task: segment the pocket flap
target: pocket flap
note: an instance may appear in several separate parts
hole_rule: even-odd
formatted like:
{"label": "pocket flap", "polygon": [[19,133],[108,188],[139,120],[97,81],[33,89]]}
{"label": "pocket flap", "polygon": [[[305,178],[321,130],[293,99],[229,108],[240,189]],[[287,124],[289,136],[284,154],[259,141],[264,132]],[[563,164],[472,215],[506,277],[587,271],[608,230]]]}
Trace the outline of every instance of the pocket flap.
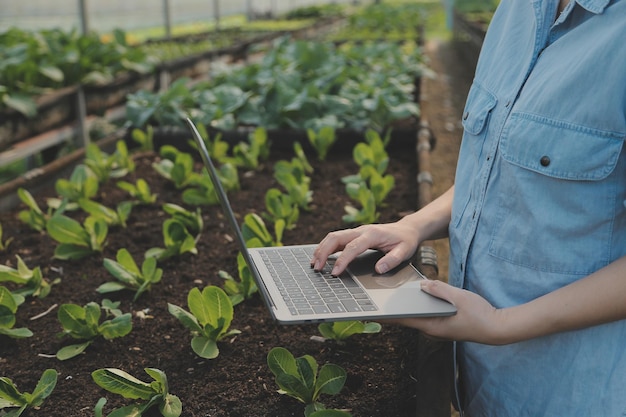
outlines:
{"label": "pocket flap", "polygon": [[494,95],[489,92],[478,84],[474,83],[468,95],[467,103],[462,118],[462,123],[465,131],[474,135],[479,135],[484,128],[490,111],[495,107],[497,100]]}
{"label": "pocket flap", "polygon": [[564,122],[547,119],[536,115],[521,113],[511,114],[500,145],[502,156],[506,161],[524,168],[552,177],[571,180],[600,180],[605,178],[615,169],[624,141],[624,134],[593,129]]}

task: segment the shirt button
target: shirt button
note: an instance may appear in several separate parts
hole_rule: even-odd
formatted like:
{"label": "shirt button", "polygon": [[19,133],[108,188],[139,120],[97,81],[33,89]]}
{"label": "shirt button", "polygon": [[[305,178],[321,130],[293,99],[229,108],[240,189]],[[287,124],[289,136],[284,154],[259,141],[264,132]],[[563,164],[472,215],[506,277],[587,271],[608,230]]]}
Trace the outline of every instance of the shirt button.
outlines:
{"label": "shirt button", "polygon": [[540,164],[544,167],[545,167],[549,166],[551,161],[549,157],[547,156],[542,156],[540,160]]}

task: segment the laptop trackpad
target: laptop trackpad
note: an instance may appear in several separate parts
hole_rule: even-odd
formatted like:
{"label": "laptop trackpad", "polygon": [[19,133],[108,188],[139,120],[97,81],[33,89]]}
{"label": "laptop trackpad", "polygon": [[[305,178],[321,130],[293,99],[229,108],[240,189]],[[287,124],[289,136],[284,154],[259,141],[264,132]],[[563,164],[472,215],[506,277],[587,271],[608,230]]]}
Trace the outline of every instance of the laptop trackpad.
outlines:
{"label": "laptop trackpad", "polygon": [[367,289],[391,289],[403,286],[411,286],[419,288],[419,281],[424,279],[409,262],[404,262],[399,266],[384,274],[380,274],[375,271],[374,267],[376,263],[383,255],[380,251],[369,250],[362,254],[353,261],[351,263],[348,268],[349,272]]}

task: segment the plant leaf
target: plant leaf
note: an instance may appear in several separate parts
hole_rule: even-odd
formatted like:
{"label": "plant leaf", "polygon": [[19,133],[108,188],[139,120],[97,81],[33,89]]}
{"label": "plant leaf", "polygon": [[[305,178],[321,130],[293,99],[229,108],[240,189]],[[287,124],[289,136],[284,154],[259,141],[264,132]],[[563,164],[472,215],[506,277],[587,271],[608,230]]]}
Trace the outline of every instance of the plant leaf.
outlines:
{"label": "plant leaf", "polygon": [[110,392],[121,395],[125,398],[132,399],[136,399],[149,400],[155,393],[150,384],[146,383],[119,369],[111,368],[104,368],[92,372],[92,377],[96,384]]}
{"label": "plant leaf", "polygon": [[32,393],[32,399],[30,405],[34,407],[40,406],[47,397],[51,394],[55,387],[57,382],[57,371],[53,369],[46,369],[43,373],[35,388],[35,389]]}
{"label": "plant leaf", "polygon": [[197,336],[192,339],[191,344],[193,351],[199,356],[203,358],[210,359],[215,359],[219,354],[219,350],[215,339],[204,336]]}
{"label": "plant leaf", "polygon": [[57,359],[64,361],[65,360],[70,359],[80,354],[86,350],[86,348],[93,342],[90,340],[83,343],[66,346],[58,350],[56,354]]}

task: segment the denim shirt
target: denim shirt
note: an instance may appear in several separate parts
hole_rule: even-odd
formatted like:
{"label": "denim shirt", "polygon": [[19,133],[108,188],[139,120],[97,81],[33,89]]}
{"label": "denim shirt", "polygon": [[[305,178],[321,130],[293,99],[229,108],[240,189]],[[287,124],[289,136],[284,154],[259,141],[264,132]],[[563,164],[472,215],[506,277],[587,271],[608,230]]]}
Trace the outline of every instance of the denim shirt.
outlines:
{"label": "denim shirt", "polygon": [[[498,308],[520,305],[584,277],[626,255],[626,55],[626,0],[573,0],[557,18],[557,0],[502,0],[489,27],[463,115],[464,134],[460,153],[450,227],[450,283],[480,294]],[[611,417],[626,416],[626,319],[578,331],[565,332],[505,346],[489,346],[473,343],[457,343],[462,404],[470,417],[498,416],[558,417],[567,416]]]}

